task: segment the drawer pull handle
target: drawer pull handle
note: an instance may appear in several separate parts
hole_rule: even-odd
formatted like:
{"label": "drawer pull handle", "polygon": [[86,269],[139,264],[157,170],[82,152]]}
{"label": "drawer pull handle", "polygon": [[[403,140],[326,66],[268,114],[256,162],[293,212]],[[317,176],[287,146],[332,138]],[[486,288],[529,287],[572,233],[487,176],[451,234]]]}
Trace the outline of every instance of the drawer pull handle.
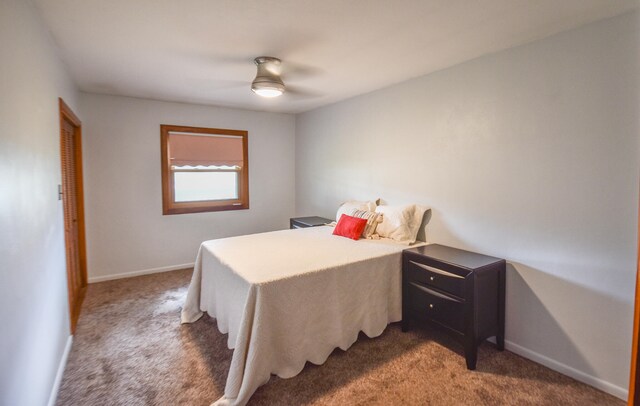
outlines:
{"label": "drawer pull handle", "polygon": [[462,279],[464,279],[464,277],[448,272],[426,265],[412,261],[409,262],[413,264],[428,271],[439,274],[444,276]]}
{"label": "drawer pull handle", "polygon": [[429,304],[429,308],[433,309],[434,307],[434,305],[433,304]]}
{"label": "drawer pull handle", "polygon": [[430,281],[434,281],[435,277],[433,276],[431,276],[430,279]]}
{"label": "drawer pull handle", "polygon": [[462,303],[462,301],[457,299],[453,297],[448,296],[433,290],[417,284],[413,282],[410,282],[410,284],[419,289],[433,296],[450,301],[456,302],[458,303]]}

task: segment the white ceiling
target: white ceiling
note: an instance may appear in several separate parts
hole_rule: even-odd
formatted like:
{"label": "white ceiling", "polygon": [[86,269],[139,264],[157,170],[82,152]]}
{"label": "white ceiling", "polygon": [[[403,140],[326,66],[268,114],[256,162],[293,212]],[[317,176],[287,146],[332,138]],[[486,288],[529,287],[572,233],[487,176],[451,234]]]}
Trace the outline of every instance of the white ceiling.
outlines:
{"label": "white ceiling", "polygon": [[[226,106],[258,110],[295,113],[305,111],[435,71],[493,52],[522,44],[597,20],[620,14],[639,5],[636,0],[33,0],[44,18],[76,83],[84,91],[155,99]],[[285,84],[298,92],[274,99],[264,99],[250,92],[250,84],[256,73],[253,58],[262,54],[283,59]]]}

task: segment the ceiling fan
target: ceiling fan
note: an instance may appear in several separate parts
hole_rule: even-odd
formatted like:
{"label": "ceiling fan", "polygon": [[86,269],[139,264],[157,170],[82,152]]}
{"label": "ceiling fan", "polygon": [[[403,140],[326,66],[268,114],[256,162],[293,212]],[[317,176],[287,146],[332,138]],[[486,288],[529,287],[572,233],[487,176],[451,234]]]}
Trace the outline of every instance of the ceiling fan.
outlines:
{"label": "ceiling fan", "polygon": [[[251,83],[251,90],[256,94],[266,98],[274,98],[280,96],[285,93],[290,96],[296,99],[308,99],[312,98],[323,97],[324,94],[315,90],[289,83],[289,81],[295,82],[301,79],[306,79],[321,75],[325,72],[321,69],[290,61],[283,62],[281,59],[270,56],[261,56],[252,59],[257,69],[257,73],[254,79]],[[216,57],[212,58],[214,63],[237,66],[239,68],[247,65],[247,58],[242,56],[238,57],[228,56],[230,57]],[[242,88],[246,89],[247,81],[234,79],[218,79],[216,89],[233,89]]]}
{"label": "ceiling fan", "polygon": [[257,69],[257,74],[251,85],[251,90],[255,93],[266,98],[272,98],[277,97],[285,93],[300,98],[312,98],[324,96],[316,91],[290,85],[285,86],[283,79],[294,75],[307,77],[316,75],[322,72],[318,69],[302,65],[288,62],[283,64],[279,58],[268,56],[261,56],[254,59]]}

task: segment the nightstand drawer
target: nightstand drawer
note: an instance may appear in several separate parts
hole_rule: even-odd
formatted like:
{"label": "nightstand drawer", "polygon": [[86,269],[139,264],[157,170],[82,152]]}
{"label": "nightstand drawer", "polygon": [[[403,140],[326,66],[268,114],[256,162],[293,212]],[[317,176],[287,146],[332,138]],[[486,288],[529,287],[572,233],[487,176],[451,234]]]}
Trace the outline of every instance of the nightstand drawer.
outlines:
{"label": "nightstand drawer", "polygon": [[464,302],[456,298],[445,295],[416,283],[410,282],[409,287],[410,304],[411,311],[419,317],[435,321],[443,325],[464,334]]}
{"label": "nightstand drawer", "polygon": [[439,268],[421,263],[409,259],[408,274],[409,281],[416,281],[426,285],[429,285],[464,299],[465,277],[443,270]]}

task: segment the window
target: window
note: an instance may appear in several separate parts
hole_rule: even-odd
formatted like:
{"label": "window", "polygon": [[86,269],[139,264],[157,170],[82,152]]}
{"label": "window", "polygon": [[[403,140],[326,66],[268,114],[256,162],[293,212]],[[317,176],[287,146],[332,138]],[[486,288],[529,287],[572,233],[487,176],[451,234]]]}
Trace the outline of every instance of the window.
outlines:
{"label": "window", "polygon": [[176,214],[213,211],[249,209],[247,131],[201,128],[165,125],[161,125],[162,184],[163,192],[163,214]]}

